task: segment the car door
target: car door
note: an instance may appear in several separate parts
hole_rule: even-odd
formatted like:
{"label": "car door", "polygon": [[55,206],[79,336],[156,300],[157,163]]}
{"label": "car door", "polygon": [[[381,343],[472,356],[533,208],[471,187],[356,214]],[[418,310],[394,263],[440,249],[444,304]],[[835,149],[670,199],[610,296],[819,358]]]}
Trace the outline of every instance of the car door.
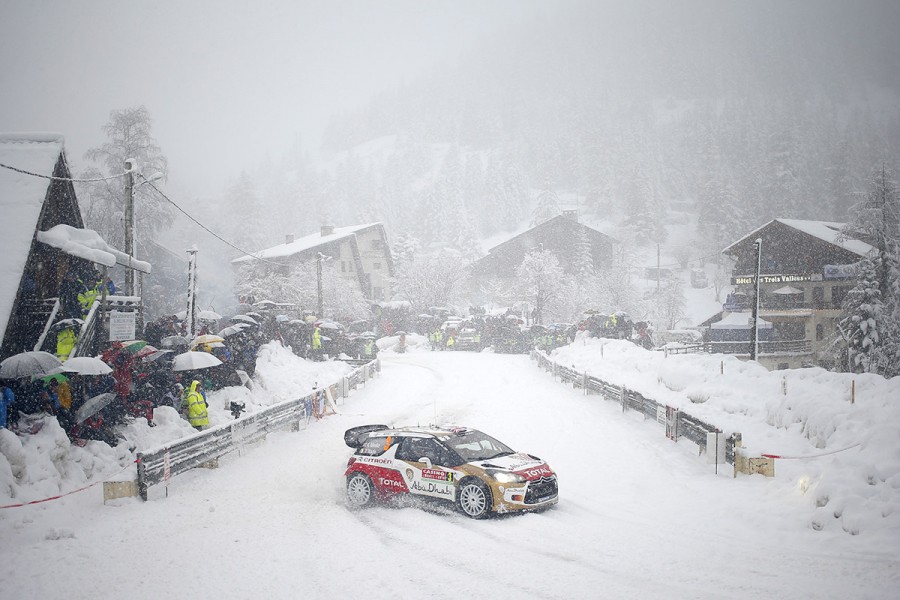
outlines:
{"label": "car door", "polygon": [[407,437],[402,440],[396,454],[397,459],[404,462],[403,477],[411,493],[449,500],[453,501],[458,473],[447,466],[449,457],[448,452],[438,441],[432,438]]}

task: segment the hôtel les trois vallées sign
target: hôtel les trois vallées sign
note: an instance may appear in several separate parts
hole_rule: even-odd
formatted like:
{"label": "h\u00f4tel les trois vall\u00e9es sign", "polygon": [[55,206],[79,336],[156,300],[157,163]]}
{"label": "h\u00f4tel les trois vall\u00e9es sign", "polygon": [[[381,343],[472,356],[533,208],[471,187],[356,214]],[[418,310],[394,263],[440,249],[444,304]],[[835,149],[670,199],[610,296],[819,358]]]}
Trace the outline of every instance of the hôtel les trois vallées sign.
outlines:
{"label": "h\u00f4tel les trois vall\u00e9es sign", "polygon": [[[771,275],[760,275],[760,283],[765,284],[783,284],[801,282],[813,281],[812,275],[809,274],[799,275],[779,274]],[[754,284],[754,276],[738,276],[731,278],[731,285]]]}

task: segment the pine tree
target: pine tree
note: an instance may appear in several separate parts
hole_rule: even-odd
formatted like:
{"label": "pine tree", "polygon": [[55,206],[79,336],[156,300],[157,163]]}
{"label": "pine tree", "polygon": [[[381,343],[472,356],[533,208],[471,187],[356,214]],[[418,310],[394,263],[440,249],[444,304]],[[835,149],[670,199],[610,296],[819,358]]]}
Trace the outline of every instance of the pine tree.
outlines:
{"label": "pine tree", "polygon": [[857,284],[848,294],[843,305],[843,317],[840,322],[840,329],[847,343],[847,366],[854,372],[870,372],[878,366],[878,355],[881,339],[879,328],[882,318],[883,307],[881,293],[879,289],[876,265],[869,259],[864,259],[859,264],[859,279]]}
{"label": "pine tree", "polygon": [[855,371],[870,371],[892,376],[900,372],[900,337],[900,285],[896,282],[900,271],[900,195],[891,173],[883,166],[874,174],[868,194],[854,209],[855,218],[845,229],[846,236],[865,240],[874,247],[870,256],[861,261],[858,283],[848,295],[842,311],[841,328],[848,345],[848,367]]}

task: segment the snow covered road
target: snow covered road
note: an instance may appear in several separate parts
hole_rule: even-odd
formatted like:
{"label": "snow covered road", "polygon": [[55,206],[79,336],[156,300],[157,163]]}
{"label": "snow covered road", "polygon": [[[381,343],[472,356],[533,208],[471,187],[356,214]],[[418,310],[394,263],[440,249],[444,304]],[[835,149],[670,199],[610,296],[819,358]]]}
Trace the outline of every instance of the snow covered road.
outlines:
{"label": "snow covered road", "polygon": [[[458,597],[466,594],[499,598],[894,598],[900,579],[900,553],[871,547],[866,537],[809,529],[799,515],[801,495],[761,476],[732,478],[730,467],[715,475],[689,442],[668,442],[658,427],[595,396],[586,396],[557,382],[523,356],[422,352],[404,355],[384,354],[382,374],[339,406],[343,414],[312,423],[300,433],[278,433],[239,456],[223,459],[218,470],[197,470],[175,478],[165,499],[163,486],[152,488],[150,502],[126,501],[117,506],[102,506],[98,489],[0,516],[0,598],[233,598]],[[427,424],[432,422],[461,424],[481,429],[509,445],[547,460],[560,476],[560,505],[545,513],[472,521],[450,510],[381,507],[351,512],[345,505],[342,473],[351,450],[343,444],[343,430],[362,423]]]}

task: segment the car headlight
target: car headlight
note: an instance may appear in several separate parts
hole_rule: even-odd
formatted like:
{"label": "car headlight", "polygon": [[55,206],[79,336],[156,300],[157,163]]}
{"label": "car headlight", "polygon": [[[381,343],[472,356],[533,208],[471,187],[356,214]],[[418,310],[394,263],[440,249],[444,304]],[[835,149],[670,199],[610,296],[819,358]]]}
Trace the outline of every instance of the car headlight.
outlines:
{"label": "car headlight", "polygon": [[504,484],[517,483],[525,483],[526,479],[521,475],[507,471],[501,470],[487,470],[487,474],[497,481]]}

